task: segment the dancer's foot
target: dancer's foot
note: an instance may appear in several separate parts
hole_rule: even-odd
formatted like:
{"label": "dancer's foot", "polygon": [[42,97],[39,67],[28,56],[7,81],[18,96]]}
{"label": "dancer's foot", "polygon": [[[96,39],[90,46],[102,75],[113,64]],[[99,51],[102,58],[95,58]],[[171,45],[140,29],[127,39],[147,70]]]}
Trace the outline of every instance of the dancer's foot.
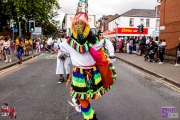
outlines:
{"label": "dancer's foot", "polygon": [[58,82],[59,83],[60,83],[64,82],[64,78],[62,77],[61,77]]}
{"label": "dancer's foot", "polygon": [[72,103],[68,101],[71,105],[71,106],[75,107],[75,108],[77,112],[81,112],[81,106],[79,102],[77,101],[79,100],[77,100],[73,98],[72,97],[72,102],[74,103]]}
{"label": "dancer's foot", "polygon": [[[96,114],[95,113],[93,119],[88,119],[90,120],[99,120],[96,116],[98,115]],[[86,120],[87,120],[87,119],[83,119]]]}

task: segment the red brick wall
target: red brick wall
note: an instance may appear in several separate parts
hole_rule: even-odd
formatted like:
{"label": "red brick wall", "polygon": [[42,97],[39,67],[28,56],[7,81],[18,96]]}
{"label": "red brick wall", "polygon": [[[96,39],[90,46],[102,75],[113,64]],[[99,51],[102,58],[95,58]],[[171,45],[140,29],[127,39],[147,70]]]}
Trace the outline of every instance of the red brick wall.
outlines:
{"label": "red brick wall", "polygon": [[166,39],[167,45],[167,54],[170,55],[174,55],[176,54],[176,50],[175,48],[177,45],[179,41],[179,39],[178,39],[180,35],[180,0],[162,0],[160,10],[160,26],[165,26],[165,30],[161,30],[160,33],[160,39]]}

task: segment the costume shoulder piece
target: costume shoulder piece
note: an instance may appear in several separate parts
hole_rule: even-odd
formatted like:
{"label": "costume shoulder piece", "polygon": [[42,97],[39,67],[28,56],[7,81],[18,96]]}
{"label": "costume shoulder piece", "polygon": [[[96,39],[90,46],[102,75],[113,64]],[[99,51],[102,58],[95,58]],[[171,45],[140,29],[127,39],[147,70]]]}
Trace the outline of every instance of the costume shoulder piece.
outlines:
{"label": "costume shoulder piece", "polygon": [[[68,37],[67,42],[71,47],[77,51],[77,52],[82,53],[88,52],[90,47],[92,47],[93,44],[87,41],[82,45],[78,43],[75,39],[71,38],[69,38]],[[99,42],[99,40],[96,36],[96,40],[95,43]]]}

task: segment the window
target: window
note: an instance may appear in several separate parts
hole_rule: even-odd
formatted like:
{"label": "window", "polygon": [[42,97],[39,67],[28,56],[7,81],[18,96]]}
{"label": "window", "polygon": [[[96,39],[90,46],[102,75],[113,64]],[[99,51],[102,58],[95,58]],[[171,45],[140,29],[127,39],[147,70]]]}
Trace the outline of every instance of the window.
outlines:
{"label": "window", "polygon": [[150,19],[146,19],[146,27],[150,27]]}
{"label": "window", "polygon": [[129,26],[132,27],[134,27],[134,18],[130,18]]}
{"label": "window", "polygon": [[140,23],[144,25],[144,19],[141,18],[140,21]]}
{"label": "window", "polygon": [[159,27],[160,25],[160,19],[157,19],[156,22],[156,27]]}

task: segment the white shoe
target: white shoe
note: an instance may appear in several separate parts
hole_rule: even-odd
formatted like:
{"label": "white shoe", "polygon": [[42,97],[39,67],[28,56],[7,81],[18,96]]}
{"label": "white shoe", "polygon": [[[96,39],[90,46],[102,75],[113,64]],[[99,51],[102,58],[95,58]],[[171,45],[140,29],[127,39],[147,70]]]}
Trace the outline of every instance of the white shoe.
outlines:
{"label": "white shoe", "polygon": [[5,60],[5,62],[8,62],[8,60]]}
{"label": "white shoe", "polygon": [[9,61],[10,62],[12,62],[11,58]]}
{"label": "white shoe", "polygon": [[159,62],[158,64],[163,64],[163,62]]}
{"label": "white shoe", "polygon": [[180,66],[179,64],[175,64],[175,66]]}
{"label": "white shoe", "polygon": [[68,101],[69,103],[70,105],[71,103],[71,106],[75,107],[75,108],[77,112],[81,112],[81,105],[79,103],[79,106],[76,102],[77,100],[73,98],[72,97],[72,102],[74,103],[72,103]]}

